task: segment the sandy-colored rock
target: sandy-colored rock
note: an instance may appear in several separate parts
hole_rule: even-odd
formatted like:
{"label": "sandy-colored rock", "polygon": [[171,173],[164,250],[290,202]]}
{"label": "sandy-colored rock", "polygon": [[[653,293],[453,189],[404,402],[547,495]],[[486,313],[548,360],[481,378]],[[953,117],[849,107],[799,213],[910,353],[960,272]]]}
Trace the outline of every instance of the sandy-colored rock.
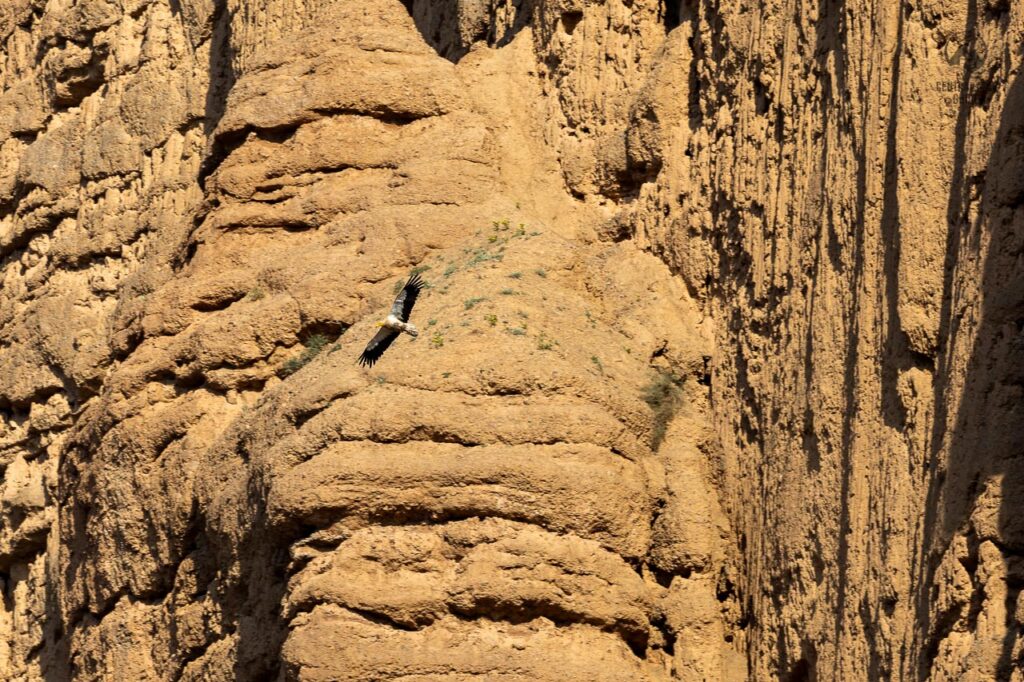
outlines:
{"label": "sandy-colored rock", "polygon": [[[8,0],[0,9],[0,679],[11,680],[818,680],[1024,680],[1024,574],[1021,255],[1024,230],[1024,86],[1020,85],[1024,6],[1015,1],[818,4],[632,0],[259,0]],[[354,362],[411,270],[428,282],[414,312],[419,338],[401,337],[372,370]]]}

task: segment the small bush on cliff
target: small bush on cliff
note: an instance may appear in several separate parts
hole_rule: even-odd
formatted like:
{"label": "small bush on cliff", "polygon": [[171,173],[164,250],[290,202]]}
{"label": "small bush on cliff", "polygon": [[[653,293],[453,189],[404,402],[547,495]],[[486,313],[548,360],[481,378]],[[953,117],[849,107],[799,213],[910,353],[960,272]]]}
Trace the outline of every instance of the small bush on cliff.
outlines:
{"label": "small bush on cliff", "polygon": [[652,410],[653,416],[651,447],[657,451],[663,441],[668,425],[682,404],[683,396],[681,387],[682,379],[662,369],[657,369],[657,375],[641,391],[641,397]]}
{"label": "small bush on cliff", "polygon": [[327,337],[321,334],[314,334],[308,338],[304,344],[305,348],[299,356],[290,359],[283,364],[279,373],[283,377],[290,376],[307,364],[321,352],[328,342]]}

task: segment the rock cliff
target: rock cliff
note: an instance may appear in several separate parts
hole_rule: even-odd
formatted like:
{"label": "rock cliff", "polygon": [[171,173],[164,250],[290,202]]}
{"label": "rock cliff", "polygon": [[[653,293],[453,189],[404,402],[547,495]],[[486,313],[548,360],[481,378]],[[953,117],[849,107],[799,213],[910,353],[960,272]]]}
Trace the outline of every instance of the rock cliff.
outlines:
{"label": "rock cliff", "polygon": [[[990,680],[1024,681],[1024,83],[1024,4],[1015,0],[752,2],[744,0],[7,0],[0,12],[0,677],[12,680]],[[400,339],[370,371],[354,362],[410,271],[429,283],[413,313],[421,336]]]}

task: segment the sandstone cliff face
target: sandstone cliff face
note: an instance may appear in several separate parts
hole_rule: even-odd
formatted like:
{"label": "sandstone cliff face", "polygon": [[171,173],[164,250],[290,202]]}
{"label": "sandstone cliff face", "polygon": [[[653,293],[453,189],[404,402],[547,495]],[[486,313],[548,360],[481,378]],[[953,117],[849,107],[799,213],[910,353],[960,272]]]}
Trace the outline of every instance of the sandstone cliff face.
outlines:
{"label": "sandstone cliff face", "polygon": [[[1019,81],[1024,7],[1019,2],[833,3],[498,1],[16,0],[0,9],[0,288],[0,456],[2,460],[0,671],[10,680],[448,679],[601,680],[1022,679],[1022,394],[1024,95]],[[401,341],[369,372],[353,362],[400,283],[415,268],[430,283],[414,313],[422,335]]]}
{"label": "sandstone cliff face", "polygon": [[[711,400],[727,464],[727,502],[742,550],[751,675],[758,679],[1021,679],[1021,459],[1020,380],[1021,307],[1020,240],[1022,225],[1020,46],[1024,7],[1017,3],[823,3],[813,8],[772,4],[753,12],[738,6],[683,8],[695,39],[691,67],[699,102],[680,156],[683,193],[676,204],[657,187],[639,201],[646,238],[699,290],[704,284],[714,307],[718,339]],[[701,270],[700,244],[716,247],[711,271]],[[667,205],[670,220],[653,219]]]}

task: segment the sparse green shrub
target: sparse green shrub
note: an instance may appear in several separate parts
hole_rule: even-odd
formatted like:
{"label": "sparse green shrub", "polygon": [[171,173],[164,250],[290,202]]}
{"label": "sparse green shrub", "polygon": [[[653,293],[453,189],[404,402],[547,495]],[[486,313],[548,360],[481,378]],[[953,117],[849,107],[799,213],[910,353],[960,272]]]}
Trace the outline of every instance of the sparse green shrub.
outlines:
{"label": "sparse green shrub", "polygon": [[312,360],[321,352],[328,342],[327,337],[322,334],[314,334],[307,339],[304,343],[305,348],[299,355],[290,359],[283,364],[279,372],[282,377],[287,377],[296,372],[307,364]]}
{"label": "sparse green shrub", "polygon": [[444,344],[444,338],[442,334],[438,331],[433,334],[430,340],[431,345],[436,348],[441,348]]}
{"label": "sparse green shrub", "polygon": [[252,301],[259,301],[265,297],[265,293],[263,289],[259,286],[255,286],[246,294],[246,298]]}
{"label": "sparse green shrub", "polygon": [[464,309],[468,310],[472,308],[481,302],[488,300],[484,297],[474,297],[476,298],[471,298],[464,301]]}
{"label": "sparse green shrub", "polygon": [[509,328],[508,331],[511,334],[517,336],[522,336],[526,334],[526,329],[523,327],[516,327],[514,328]]}
{"label": "sparse green shrub", "polygon": [[603,376],[604,370],[603,365],[600,360],[597,356],[591,356],[591,360],[598,370]]}
{"label": "sparse green shrub", "polygon": [[655,449],[659,448],[664,439],[668,425],[682,404],[683,400],[682,385],[682,379],[664,370],[658,369],[657,374],[641,391],[641,398],[651,408],[653,415],[653,420],[651,440],[651,447]]}
{"label": "sparse green shrub", "polygon": [[329,340],[324,334],[314,334],[308,338],[304,345],[305,345],[307,350],[311,351],[314,355],[317,354],[325,347]]}
{"label": "sparse green shrub", "polygon": [[537,346],[538,350],[543,350],[545,351],[553,349],[554,345],[558,342],[546,336],[546,334],[542,332],[539,336]]}
{"label": "sparse green shrub", "polygon": [[515,279],[519,279],[522,277],[522,273],[517,271],[518,272],[513,272],[508,274],[508,277]]}
{"label": "sparse green shrub", "polygon": [[539,268],[535,270],[535,274],[543,278],[546,278],[547,276],[546,270],[542,268]]}
{"label": "sparse green shrub", "polygon": [[507,288],[500,291],[500,294],[503,295],[509,296],[510,295],[514,295],[518,292],[510,288]]}
{"label": "sparse green shrub", "polygon": [[484,319],[488,322],[491,327],[496,326],[498,319],[495,314],[489,314],[484,316]]}
{"label": "sparse green shrub", "polygon": [[504,258],[502,253],[497,253],[491,254],[485,249],[479,249],[474,252],[473,257],[467,263],[467,267],[472,267],[488,261],[500,261]]}

